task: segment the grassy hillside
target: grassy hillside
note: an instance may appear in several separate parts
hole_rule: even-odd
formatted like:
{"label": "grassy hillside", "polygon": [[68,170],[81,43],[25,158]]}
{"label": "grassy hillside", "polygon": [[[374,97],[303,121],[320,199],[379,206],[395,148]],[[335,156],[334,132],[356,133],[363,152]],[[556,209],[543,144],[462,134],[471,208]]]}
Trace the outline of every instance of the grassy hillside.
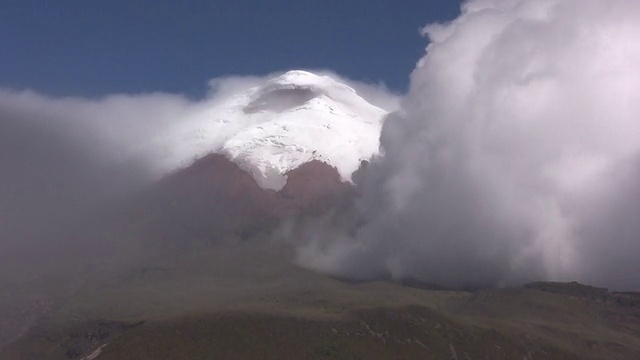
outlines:
{"label": "grassy hillside", "polygon": [[388,282],[347,283],[300,269],[283,260],[288,256],[286,247],[248,243],[196,246],[188,251],[149,258],[128,267],[105,268],[88,273],[75,273],[57,281],[77,284],[76,288],[57,298],[21,338],[0,350],[1,359],[321,359],[628,359],[640,359],[640,296],[629,293],[615,293],[574,283],[538,283],[519,288],[491,289],[471,292],[439,290],[403,286]]}

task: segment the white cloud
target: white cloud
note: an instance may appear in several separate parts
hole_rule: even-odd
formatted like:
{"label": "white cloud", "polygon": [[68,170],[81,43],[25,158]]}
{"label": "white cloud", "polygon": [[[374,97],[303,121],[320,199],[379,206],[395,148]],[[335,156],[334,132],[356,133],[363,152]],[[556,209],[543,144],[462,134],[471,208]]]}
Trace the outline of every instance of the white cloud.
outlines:
{"label": "white cloud", "polygon": [[449,23],[426,26],[424,32],[432,40],[411,77],[411,86],[399,114],[385,123],[381,139],[386,156],[371,168],[365,202],[370,221],[338,251],[326,250],[317,254],[331,259],[315,259],[316,269],[333,272],[349,263],[361,265],[359,271],[344,271],[342,275],[363,277],[387,274],[396,277],[416,277],[428,282],[457,286],[471,286],[505,284],[539,278],[584,280],[615,287],[640,288],[640,281],[628,274],[640,274],[640,262],[629,254],[640,254],[640,230],[630,214],[640,214],[640,201],[629,201],[629,196],[638,200],[640,153],[640,17],[640,2],[629,0],[474,0],[463,3],[461,16]]}

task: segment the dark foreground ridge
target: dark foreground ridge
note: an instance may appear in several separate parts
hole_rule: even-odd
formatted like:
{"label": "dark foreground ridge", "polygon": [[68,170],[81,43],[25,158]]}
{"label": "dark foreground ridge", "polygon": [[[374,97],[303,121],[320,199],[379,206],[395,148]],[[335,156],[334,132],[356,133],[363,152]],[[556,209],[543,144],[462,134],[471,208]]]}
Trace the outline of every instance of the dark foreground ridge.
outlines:
{"label": "dark foreground ridge", "polygon": [[[275,292],[264,291],[254,294],[231,306],[216,301],[215,306],[197,308],[188,303],[189,310],[157,309],[140,318],[124,320],[116,311],[110,310],[118,319],[86,320],[70,317],[62,307],[37,323],[24,337],[0,350],[1,359],[219,359],[455,359],[640,359],[640,293],[591,293],[592,287],[575,283],[534,283],[518,288],[490,289],[473,292],[417,289],[384,282],[350,284],[300,273],[308,281],[315,279],[316,288],[293,289],[296,276],[287,279],[291,283]],[[146,281],[157,290],[160,284]]]}

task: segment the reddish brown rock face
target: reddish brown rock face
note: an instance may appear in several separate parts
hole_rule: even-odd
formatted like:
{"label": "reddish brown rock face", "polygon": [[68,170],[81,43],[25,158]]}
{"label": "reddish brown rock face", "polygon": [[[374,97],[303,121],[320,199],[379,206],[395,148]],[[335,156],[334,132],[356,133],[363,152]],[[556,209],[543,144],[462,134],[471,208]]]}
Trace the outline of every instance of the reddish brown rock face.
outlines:
{"label": "reddish brown rock face", "polygon": [[180,229],[185,232],[195,232],[204,237],[216,237],[235,232],[243,236],[252,235],[246,232],[267,230],[275,226],[284,219],[309,213],[317,214],[352,201],[356,195],[355,186],[347,182],[342,182],[336,169],[325,163],[313,160],[287,173],[287,185],[279,192],[260,188],[249,174],[241,169],[234,163],[222,155],[211,154],[197,161],[192,165],[167,177],[156,187],[151,195],[153,212],[157,218],[153,223],[158,225],[161,233],[171,233],[170,229]]}
{"label": "reddish brown rock face", "polygon": [[358,196],[358,187],[348,182],[342,182],[336,169],[320,161],[311,161],[287,173],[287,183],[280,192],[260,188],[250,174],[222,155],[212,154],[200,159],[190,166],[168,176],[142,193],[116,203],[107,210],[89,214],[71,231],[54,235],[59,239],[52,248],[43,248],[38,254],[64,259],[71,256],[85,259],[89,262],[99,263],[105,259],[116,258],[131,250],[132,243],[140,249],[159,251],[171,251],[193,241],[215,242],[227,239],[240,239],[268,236],[286,221],[330,214],[340,216],[351,209]]}
{"label": "reddish brown rock face", "polygon": [[334,204],[354,195],[354,188],[353,184],[346,182],[342,182],[336,168],[317,160],[313,160],[287,173],[287,183],[284,188],[280,191],[281,196],[288,200],[292,212],[310,210],[314,209],[319,210],[325,210]]}

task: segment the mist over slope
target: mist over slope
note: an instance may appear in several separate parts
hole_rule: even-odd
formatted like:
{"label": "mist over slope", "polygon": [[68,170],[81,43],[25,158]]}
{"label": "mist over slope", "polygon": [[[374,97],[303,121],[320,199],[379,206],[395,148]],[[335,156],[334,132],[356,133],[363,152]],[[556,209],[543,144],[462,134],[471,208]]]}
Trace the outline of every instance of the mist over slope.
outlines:
{"label": "mist over slope", "polygon": [[[4,89],[0,94],[0,167],[3,173],[0,184],[0,257],[7,257],[3,264],[24,262],[14,252],[31,253],[43,252],[42,245],[55,247],[59,231],[83,221],[87,213],[135,194],[166,176],[186,167],[210,153],[222,153],[245,169],[263,188],[282,189],[288,172],[314,159],[333,165],[346,182],[361,163],[377,153],[382,116],[397,106],[398,98],[381,87],[350,81],[328,72],[291,71],[262,77],[230,77],[212,80],[210,95],[197,101],[170,94],[113,95],[98,99],[76,98],[52,98],[29,91],[19,92]],[[369,102],[359,96],[366,95]]]}
{"label": "mist over slope", "polygon": [[640,289],[640,261],[640,229],[637,218],[640,213],[640,42],[640,3],[633,0],[471,0],[463,3],[461,16],[449,23],[428,25],[422,30],[431,41],[411,77],[411,86],[399,112],[386,121],[380,137],[385,156],[370,166],[363,207],[367,224],[354,236],[329,232],[324,236],[315,235],[299,252],[299,262],[328,273],[366,279],[383,275],[397,278],[414,277],[428,282],[451,286],[489,286],[516,283],[534,279],[574,279],[615,288]]}

